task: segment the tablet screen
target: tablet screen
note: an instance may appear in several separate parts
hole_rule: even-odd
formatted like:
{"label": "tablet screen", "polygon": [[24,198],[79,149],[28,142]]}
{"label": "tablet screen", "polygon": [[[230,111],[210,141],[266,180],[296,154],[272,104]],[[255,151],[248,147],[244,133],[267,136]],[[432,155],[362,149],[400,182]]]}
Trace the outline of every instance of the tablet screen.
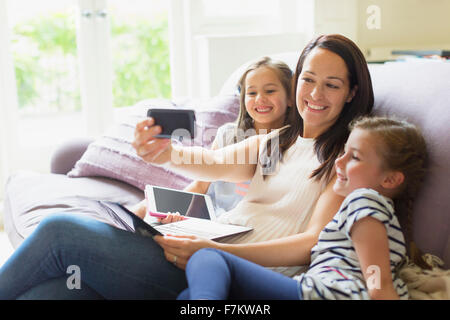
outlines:
{"label": "tablet screen", "polygon": [[208,209],[204,195],[196,194],[180,191],[165,189],[163,188],[153,187],[153,191],[155,200],[155,206],[157,211],[161,213],[178,212],[182,215],[199,218],[210,219]]}

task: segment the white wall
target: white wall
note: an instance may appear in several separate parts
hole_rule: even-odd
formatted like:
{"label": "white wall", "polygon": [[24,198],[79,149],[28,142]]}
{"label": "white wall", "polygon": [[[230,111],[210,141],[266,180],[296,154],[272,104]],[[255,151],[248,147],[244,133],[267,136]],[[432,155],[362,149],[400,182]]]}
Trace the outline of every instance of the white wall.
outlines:
{"label": "white wall", "polygon": [[[195,4],[189,8],[186,32],[188,47],[186,56],[188,68],[185,76],[189,87],[186,91],[187,95],[205,97],[215,95],[228,74],[241,64],[249,60],[269,53],[301,50],[308,40],[319,34],[340,33],[355,41],[365,54],[368,61],[377,61],[397,58],[390,53],[395,49],[450,49],[450,25],[448,21],[450,12],[450,0],[329,0],[304,0],[300,1],[280,0],[277,12],[261,24],[254,21],[247,23],[232,23],[219,25],[201,19],[201,0],[193,0]],[[256,30],[260,30],[259,35],[255,35]]]}
{"label": "white wall", "polygon": [[313,0],[313,8],[312,15],[314,16],[314,20],[309,28],[311,29],[310,34],[310,38],[317,35],[324,34],[339,33],[357,42],[358,6],[358,0]]}
{"label": "white wall", "polygon": [[[367,58],[375,60],[389,58],[391,49],[450,49],[450,25],[449,21],[450,13],[450,0],[433,0],[429,1],[419,0],[358,0],[358,33],[357,37],[359,46],[367,53]],[[378,6],[380,13],[380,29],[368,28],[366,23],[369,16],[366,11],[370,5]]]}
{"label": "white wall", "polygon": [[255,58],[282,52],[295,51],[300,53],[307,40],[304,34],[298,33],[280,33],[282,34],[260,35],[226,36],[209,36],[197,37],[196,42],[199,53],[199,61],[198,72],[196,75],[198,78],[198,95],[201,97],[209,97],[217,95],[225,82],[232,72],[243,64]]}
{"label": "white wall", "polygon": [[[271,11],[256,15],[249,12],[234,16],[213,16],[205,14],[203,0],[171,0],[170,11],[170,20],[172,91],[174,97],[186,96],[193,97],[208,97],[217,94],[226,77],[242,64],[250,60],[266,54],[283,51],[300,50],[305,44],[305,31],[302,24],[298,24],[296,17],[299,9],[298,0],[270,0]],[[313,0],[304,0],[308,3]],[[256,6],[260,3],[255,1]]]}
{"label": "white wall", "polygon": [[[221,86],[228,76],[240,65],[250,60],[269,54],[290,51],[300,51],[313,36],[324,33],[341,33],[356,41],[357,36],[358,10],[357,0],[271,0],[271,11],[259,16],[254,16],[250,13],[229,17],[212,17],[203,15],[203,0],[171,0],[171,26],[170,30],[173,96],[208,97],[218,94]],[[180,33],[184,33],[184,37],[180,37]]]}

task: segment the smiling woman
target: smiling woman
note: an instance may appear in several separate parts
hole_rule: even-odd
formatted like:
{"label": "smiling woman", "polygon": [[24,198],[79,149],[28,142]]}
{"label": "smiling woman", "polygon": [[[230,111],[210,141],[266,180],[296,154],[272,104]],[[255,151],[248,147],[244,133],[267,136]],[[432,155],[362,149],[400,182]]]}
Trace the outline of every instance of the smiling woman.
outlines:
{"label": "smiling woman", "polygon": [[[313,132],[321,132],[316,140],[315,149],[321,164],[313,173],[312,177],[320,178],[324,176],[330,177],[333,171],[334,161],[340,153],[349,133],[347,126],[353,119],[370,112],[374,102],[374,97],[371,79],[365,58],[355,43],[340,35],[327,35],[318,37],[307,45],[303,51],[296,68],[294,88],[298,88],[299,82],[304,81],[301,76],[309,75],[310,82],[305,84],[305,89],[295,91],[297,107],[299,112],[293,115],[298,119],[298,128],[293,128],[294,131],[304,130],[304,121],[300,114],[305,112],[305,116],[311,117],[316,126],[310,126]],[[309,54],[312,54],[321,60],[326,56],[333,60],[337,65],[329,66],[331,70],[325,70],[319,65],[312,61]],[[344,104],[339,115],[335,114],[331,107],[336,106],[339,101]],[[329,127],[325,130],[320,125],[322,121],[329,123]],[[306,70],[317,74],[313,79],[312,74],[303,72],[306,63]],[[320,121],[316,120],[316,115],[325,115],[324,119]],[[313,104],[313,108],[308,108],[308,102]],[[329,122],[334,115],[335,123]],[[316,102],[314,98],[322,100]],[[322,107],[330,107],[329,110]],[[320,110],[313,110],[314,107]]]}
{"label": "smiling woman", "polygon": [[305,61],[300,77],[299,81],[302,85],[297,87],[296,99],[299,112],[301,116],[307,124],[304,128],[304,138],[318,136],[328,129],[331,124],[335,123],[346,103],[350,103],[356,93],[356,87],[351,87],[347,69],[345,62],[340,56],[326,49],[316,48],[310,54]]}

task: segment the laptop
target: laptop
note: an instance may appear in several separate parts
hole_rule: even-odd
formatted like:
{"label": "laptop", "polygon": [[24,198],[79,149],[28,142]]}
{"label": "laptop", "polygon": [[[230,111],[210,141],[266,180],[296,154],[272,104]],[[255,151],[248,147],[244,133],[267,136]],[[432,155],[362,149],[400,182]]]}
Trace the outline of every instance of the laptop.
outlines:
{"label": "laptop", "polygon": [[119,203],[107,201],[99,201],[99,203],[111,217],[117,227],[128,231],[137,233],[143,236],[152,237],[156,235],[194,235],[212,240],[218,240],[223,238],[248,232],[253,228],[242,226],[224,224],[214,221],[208,219],[189,217],[184,220],[167,224],[156,224],[154,218],[147,214],[145,219],[141,219]]}

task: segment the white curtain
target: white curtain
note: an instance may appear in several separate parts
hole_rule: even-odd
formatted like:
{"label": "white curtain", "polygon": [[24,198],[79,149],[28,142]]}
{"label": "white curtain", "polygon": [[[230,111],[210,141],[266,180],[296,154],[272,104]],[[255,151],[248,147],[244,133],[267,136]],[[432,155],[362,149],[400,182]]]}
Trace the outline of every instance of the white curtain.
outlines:
{"label": "white curtain", "polygon": [[9,38],[7,14],[6,1],[0,1],[0,183],[0,201],[3,197],[4,185],[11,169],[11,165],[16,159],[17,149],[16,149],[18,141],[17,138],[17,92],[14,72],[12,60],[9,49]]}

